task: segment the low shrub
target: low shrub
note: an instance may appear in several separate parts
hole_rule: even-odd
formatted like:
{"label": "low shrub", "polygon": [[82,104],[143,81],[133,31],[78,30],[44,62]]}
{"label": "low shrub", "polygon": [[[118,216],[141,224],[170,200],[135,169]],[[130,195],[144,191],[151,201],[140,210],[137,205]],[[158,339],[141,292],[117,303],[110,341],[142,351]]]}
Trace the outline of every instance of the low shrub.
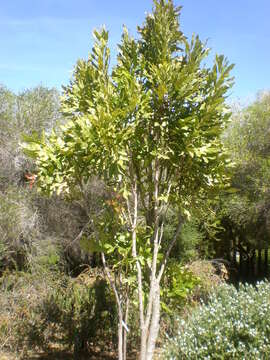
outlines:
{"label": "low shrub", "polygon": [[39,238],[39,218],[37,210],[32,206],[30,198],[27,198],[28,192],[23,189],[18,190],[18,189],[11,187],[4,193],[0,193],[0,274],[7,269],[11,269],[22,270],[28,268],[29,264],[29,257],[31,256],[33,241]]}
{"label": "low shrub", "polygon": [[64,281],[56,287],[52,288],[44,299],[31,309],[31,313],[28,319],[22,323],[22,331],[24,335],[24,341],[27,341],[28,347],[33,348],[37,346],[43,349],[47,349],[53,345],[60,345],[65,349],[73,350],[75,353],[87,350],[92,345],[107,345],[112,342],[114,334],[117,334],[116,325],[116,311],[114,302],[106,282],[97,276],[82,275],[75,279],[66,277]]}
{"label": "low shrub", "polygon": [[94,350],[98,347],[104,349],[113,348],[113,344],[117,344],[117,317],[114,299],[109,288],[97,271],[93,269],[87,273],[83,273],[76,278],[72,278],[57,270],[54,266],[50,267],[46,266],[40,267],[35,266],[35,271],[31,273],[6,271],[0,279],[0,359],[2,350],[11,353],[23,354],[28,358],[32,351],[38,350],[49,351],[55,348],[76,353],[88,350]]}
{"label": "low shrub", "polygon": [[269,282],[260,282],[256,286],[246,285],[240,285],[239,290],[230,285],[224,284],[219,287],[210,296],[207,303],[197,307],[187,319],[179,320],[179,325],[178,332],[174,337],[169,340],[162,357],[166,359],[229,359],[266,359],[270,358],[270,286]]}
{"label": "low shrub", "polygon": [[45,298],[47,293],[51,291],[51,288],[58,286],[59,278],[56,273],[42,271],[41,273],[29,273],[17,271],[12,271],[6,270],[0,278],[0,351],[6,351],[11,353],[15,356],[16,353],[21,353],[25,342],[23,325],[30,320],[32,315],[31,310],[41,301]]}
{"label": "low shrub", "polygon": [[224,264],[218,264],[216,267],[211,261],[201,260],[197,260],[186,265],[182,266],[174,260],[170,260],[165,273],[163,285],[161,292],[161,305],[162,311],[161,320],[160,343],[164,343],[166,340],[166,336],[172,336],[178,330],[178,317],[186,317],[194,310],[202,300],[206,301],[215,288],[224,282],[225,278],[223,271],[227,272]]}
{"label": "low shrub", "polygon": [[193,303],[197,303],[202,300],[206,301],[215,288],[222,284],[228,279],[229,275],[228,271],[224,263],[215,261],[207,260],[197,260],[188,264],[187,267],[188,271],[192,273],[194,277],[195,277],[199,280],[198,284],[194,289],[192,293],[192,299],[191,299]]}
{"label": "low shrub", "polygon": [[176,310],[180,313],[185,305],[193,295],[193,293],[201,283],[199,277],[194,274],[187,266],[182,266],[174,260],[170,260],[168,264],[165,274],[163,284],[161,291],[161,304],[162,310],[171,315],[175,317],[175,312]]}

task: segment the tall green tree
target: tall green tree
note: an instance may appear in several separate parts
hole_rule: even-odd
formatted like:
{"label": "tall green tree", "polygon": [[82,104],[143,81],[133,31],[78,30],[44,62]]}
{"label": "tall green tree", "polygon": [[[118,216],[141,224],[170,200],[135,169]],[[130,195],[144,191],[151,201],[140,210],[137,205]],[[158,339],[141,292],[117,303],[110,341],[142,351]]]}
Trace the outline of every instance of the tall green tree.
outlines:
{"label": "tall green tree", "polygon": [[[119,359],[125,359],[123,319],[122,284],[115,281],[108,251],[116,242],[114,234],[121,232],[131,251],[121,257],[115,246],[114,252],[122,262],[129,258],[129,267],[136,275],[141,341],[141,360],[152,359],[159,331],[160,309],[160,285],[170,253],[180,232],[184,217],[189,215],[189,206],[210,189],[224,182],[224,169],[228,161],[220,139],[230,114],[225,104],[226,93],[233,83],[229,73],[232,67],[223,56],[216,56],[213,66],[208,68],[202,64],[210,50],[194,35],[189,43],[179,28],[179,18],[180,8],[174,6],[171,0],[154,0],[153,14],[148,14],[142,26],[138,28],[139,39],[132,38],[124,27],[116,65],[110,70],[110,51],[108,47],[108,33],[104,28],[94,32],[95,43],[88,60],[78,60],[70,85],[64,88],[62,110],[68,120],[60,134],[53,133],[49,138],[44,137],[39,141],[28,142],[27,151],[37,158],[39,186],[50,195],[54,192],[72,194],[75,188],[82,188],[90,178],[96,176],[104,181],[112,195],[110,202],[114,212],[114,223],[117,230],[107,227],[96,219],[95,232],[95,250],[99,249],[107,276],[114,291],[118,306],[119,322]],[[178,222],[174,234],[168,243],[163,241],[163,231],[168,208],[173,205],[178,213]]]}

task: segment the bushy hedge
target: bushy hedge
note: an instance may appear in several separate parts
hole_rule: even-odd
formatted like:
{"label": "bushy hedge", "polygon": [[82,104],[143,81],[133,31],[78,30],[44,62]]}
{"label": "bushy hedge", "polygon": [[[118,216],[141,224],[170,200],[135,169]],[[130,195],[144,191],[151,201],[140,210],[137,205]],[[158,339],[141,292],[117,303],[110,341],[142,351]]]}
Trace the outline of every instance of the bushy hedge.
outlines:
{"label": "bushy hedge", "polygon": [[256,286],[246,285],[240,285],[239,290],[232,286],[226,284],[221,286],[211,295],[207,304],[203,304],[193,311],[190,317],[185,320],[179,320],[179,328],[178,332],[174,338],[169,340],[163,358],[168,359],[205,359],[270,359],[270,284],[267,282],[260,282]]}

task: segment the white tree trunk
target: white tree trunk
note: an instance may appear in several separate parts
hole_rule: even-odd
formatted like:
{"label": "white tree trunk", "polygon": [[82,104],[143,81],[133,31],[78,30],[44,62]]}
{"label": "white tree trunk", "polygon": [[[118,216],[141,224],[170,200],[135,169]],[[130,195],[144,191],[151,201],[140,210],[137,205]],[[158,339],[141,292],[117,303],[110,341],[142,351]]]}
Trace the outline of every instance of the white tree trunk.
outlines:
{"label": "white tree trunk", "polygon": [[157,281],[155,281],[154,288],[154,295],[152,307],[152,314],[149,332],[148,336],[147,345],[146,360],[152,360],[154,353],[156,344],[157,336],[158,338],[160,319],[160,289],[159,285]]}
{"label": "white tree trunk", "polygon": [[118,323],[118,359],[120,360],[124,360],[123,357],[123,327],[122,320],[123,322],[122,314],[119,314]]}
{"label": "white tree trunk", "polygon": [[140,360],[151,360],[153,359],[156,343],[159,331],[160,313],[160,290],[159,283],[155,280],[154,286],[153,297],[151,300],[152,305],[151,310],[151,318],[147,327],[145,323],[143,328],[141,328],[141,345]]}
{"label": "white tree trunk", "polygon": [[140,360],[145,360],[146,358],[147,342],[147,332],[145,328],[145,326],[142,330],[141,328],[141,336],[140,353]]}
{"label": "white tree trunk", "polygon": [[[129,330],[125,329],[124,328],[123,341],[123,360],[127,360],[127,331]],[[124,320],[126,325],[128,324],[129,308],[129,300],[127,297],[126,302],[125,318]]]}

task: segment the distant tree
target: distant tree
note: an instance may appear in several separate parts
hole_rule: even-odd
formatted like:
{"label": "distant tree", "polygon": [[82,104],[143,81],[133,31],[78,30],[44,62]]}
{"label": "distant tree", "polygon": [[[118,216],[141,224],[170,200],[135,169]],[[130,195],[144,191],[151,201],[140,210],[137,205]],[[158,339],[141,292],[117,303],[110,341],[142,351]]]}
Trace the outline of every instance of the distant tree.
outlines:
{"label": "distant tree", "polygon": [[258,95],[256,100],[248,106],[233,111],[232,121],[225,134],[224,141],[232,159],[235,164],[232,179],[232,185],[236,192],[224,198],[224,202],[222,206],[223,221],[225,226],[234,230],[235,234],[243,245],[250,245],[254,247],[265,247],[269,243],[270,227],[269,221],[270,209],[270,193],[269,189],[270,175],[270,92],[263,92]]}
{"label": "distant tree", "polygon": [[16,268],[21,269],[26,267],[33,242],[40,238],[40,211],[37,210],[37,196],[35,191],[29,192],[29,185],[34,182],[32,173],[34,162],[24,155],[19,143],[22,139],[23,134],[40,136],[44,130],[49,132],[52,127],[56,125],[56,121],[60,119],[59,106],[59,93],[54,89],[50,89],[40,86],[16,94],[1,85],[0,90],[0,244],[4,250],[1,256],[2,260],[1,269],[6,268]]}
{"label": "distant tree", "polygon": [[18,145],[21,140],[23,134],[40,136],[43,130],[49,132],[55,126],[57,121],[60,121],[59,104],[60,106],[59,95],[57,90],[39,86],[33,89],[25,90],[17,95],[13,93],[9,90],[2,86],[0,89],[0,187],[16,183],[21,179],[23,172],[27,170],[31,165]]}
{"label": "distant tree", "polygon": [[57,122],[61,120],[59,109],[60,105],[60,93],[54,88],[49,88],[42,86],[37,86],[37,87],[20,92],[16,97],[15,119],[18,129],[23,133],[29,134],[34,133],[40,134],[44,131],[49,134],[53,127],[55,127]]}
{"label": "distant tree", "polygon": [[[130,281],[129,272],[136,275],[133,281],[138,296],[141,342],[141,360],[152,359],[159,330],[160,310],[160,286],[169,255],[181,230],[183,219],[189,215],[189,209],[196,200],[210,189],[224,182],[224,169],[228,161],[220,139],[230,114],[225,104],[225,95],[232,84],[230,73],[232,67],[223,56],[217,56],[211,69],[201,64],[210,52],[197,36],[193,36],[190,44],[179,29],[179,8],[174,7],[173,1],[154,1],[153,14],[147,15],[145,22],[138,30],[140,37],[135,41],[124,28],[116,64],[110,73],[110,52],[107,45],[108,33],[105,29],[94,31],[95,43],[88,60],[78,60],[71,83],[64,90],[62,110],[69,120],[62,128],[62,132],[37,140],[30,141],[25,145],[26,151],[37,159],[39,185],[42,190],[50,194],[54,192],[72,194],[79,187],[82,191],[84,186],[93,175],[101,179],[112,195],[103,207],[111,209],[111,217],[97,217],[92,223],[96,237],[88,242],[94,249],[100,252],[106,274],[114,292],[118,306],[119,324],[119,359],[125,359],[124,300],[123,291],[125,283]],[[178,220],[172,237],[168,243],[163,243],[163,231],[168,208],[173,205],[178,213]],[[119,276],[115,276],[116,263]]]}

